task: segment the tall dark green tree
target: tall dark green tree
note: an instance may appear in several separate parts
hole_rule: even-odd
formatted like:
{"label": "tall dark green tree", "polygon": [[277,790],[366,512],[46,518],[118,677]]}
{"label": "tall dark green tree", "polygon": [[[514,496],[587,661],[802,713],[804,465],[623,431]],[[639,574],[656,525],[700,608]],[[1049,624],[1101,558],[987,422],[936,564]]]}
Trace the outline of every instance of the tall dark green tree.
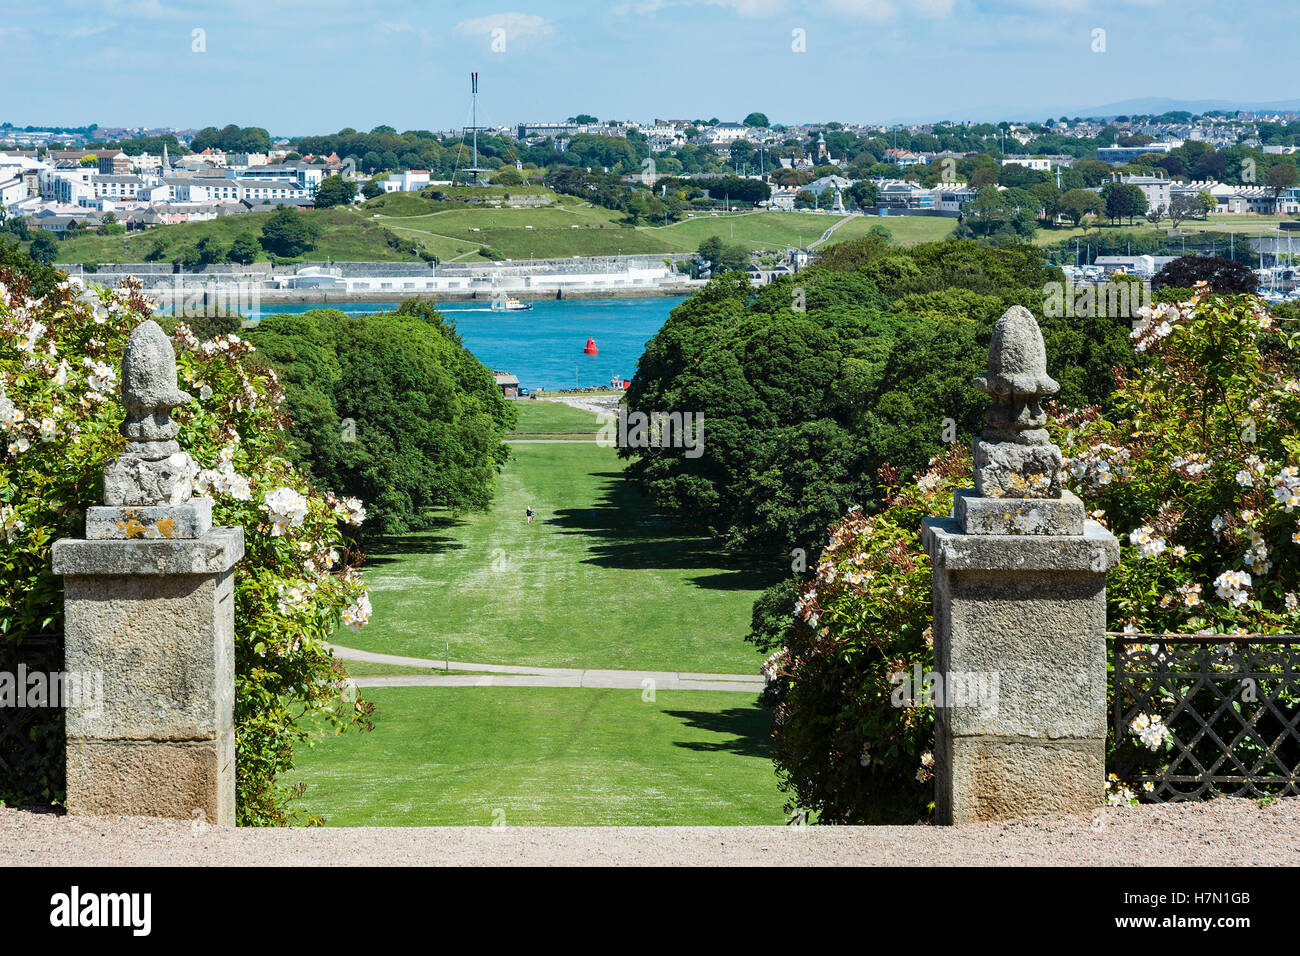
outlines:
{"label": "tall dark green tree", "polygon": [[324,178],[318,186],[314,199],[314,203],[317,208],[327,208],[339,205],[346,205],[354,199],[357,193],[357,186],[354,181],[337,175]]}
{"label": "tall dark green tree", "polygon": [[367,501],[375,533],[401,533],[430,526],[435,507],[457,512],[485,508],[491,500],[497,473],[509,454],[501,436],[514,424],[515,408],[503,399],[491,373],[462,344],[454,328],[428,303],[408,302],[398,312],[369,316],[347,316],[332,310],[266,317],[249,335],[263,359],[276,367],[285,386],[293,457],[324,485],[342,495],[354,495]]}
{"label": "tall dark green tree", "polygon": [[317,232],[315,225],[308,221],[303,212],[295,208],[282,208],[272,215],[263,226],[261,236],[261,245],[268,252],[279,257],[294,257],[312,249]]}

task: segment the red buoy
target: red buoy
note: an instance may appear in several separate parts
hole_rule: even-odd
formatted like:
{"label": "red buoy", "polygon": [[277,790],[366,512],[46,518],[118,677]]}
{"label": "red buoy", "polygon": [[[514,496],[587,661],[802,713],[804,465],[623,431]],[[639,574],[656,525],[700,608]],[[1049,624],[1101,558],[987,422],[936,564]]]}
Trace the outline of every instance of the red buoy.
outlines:
{"label": "red buoy", "polygon": [[597,347],[593,337],[589,337],[584,348],[584,354],[594,355],[598,353]]}

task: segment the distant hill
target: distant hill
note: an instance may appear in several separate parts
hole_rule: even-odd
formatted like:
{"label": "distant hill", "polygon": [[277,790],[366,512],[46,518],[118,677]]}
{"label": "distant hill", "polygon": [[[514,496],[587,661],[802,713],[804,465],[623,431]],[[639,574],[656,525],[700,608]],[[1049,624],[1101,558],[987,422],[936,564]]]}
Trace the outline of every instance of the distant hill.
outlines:
{"label": "distant hill", "polygon": [[1121,115],[1146,114],[1159,114],[1172,111],[1185,111],[1197,114],[1214,111],[1283,112],[1300,112],[1300,98],[1267,102],[1226,100],[1179,100],[1161,97],[1147,97],[1127,100],[1088,108],[1063,110],[1055,115],[1080,116],[1090,118],[1110,118]]}
{"label": "distant hill", "polygon": [[1002,106],[977,107],[937,115],[896,117],[886,121],[906,124],[947,120],[997,123],[1004,120],[1015,122],[1041,121],[1049,117],[1055,118],[1061,116],[1107,119],[1122,115],[1147,114],[1160,114],[1173,111],[1186,111],[1197,115],[1210,111],[1289,112],[1300,112],[1300,98],[1265,102],[1221,99],[1181,100],[1164,97],[1144,97],[1091,106],[1049,107],[1030,108]]}

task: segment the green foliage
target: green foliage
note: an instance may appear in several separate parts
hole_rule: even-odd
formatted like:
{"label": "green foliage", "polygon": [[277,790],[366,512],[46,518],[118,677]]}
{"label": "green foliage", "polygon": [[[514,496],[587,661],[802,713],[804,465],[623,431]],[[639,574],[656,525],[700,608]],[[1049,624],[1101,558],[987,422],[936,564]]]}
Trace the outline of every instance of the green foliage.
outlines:
{"label": "green foliage", "polygon": [[[1296,509],[1300,504],[1300,382],[1295,378],[1300,356],[1300,334],[1283,330],[1255,297],[1212,295],[1202,289],[1184,303],[1158,305],[1136,333],[1137,349],[1147,357],[1142,367],[1121,382],[1114,406],[1106,415],[1088,408],[1065,418],[1063,442],[1072,489],[1105,514],[1105,522],[1124,542],[1121,565],[1107,583],[1112,624],[1135,625],[1143,631],[1214,631],[1278,632],[1299,625],[1295,594],[1300,588],[1300,535]],[[1246,574],[1241,600],[1215,593],[1225,571]]]}
{"label": "green foliage", "polygon": [[57,242],[49,231],[39,229],[29,248],[29,254],[32,259],[45,266],[52,264],[58,253]]}
{"label": "green foliage", "polygon": [[[871,507],[882,491],[874,478],[886,462],[908,476],[951,443],[965,444],[981,426],[985,399],[969,385],[982,370],[992,325],[1012,304],[1041,309],[1043,281],[1061,274],[1044,268],[1039,251],[1027,246],[984,248],[971,241],[938,243],[902,249],[868,236],[819,253],[813,269],[753,291],[741,275],[723,274],[678,308],[647,346],[627,397],[629,410],[696,412],[705,417],[704,453],[689,459],[682,448],[624,449],[634,461],[628,471],[661,509],[702,525],[727,546],[784,554],[797,547],[816,553],[823,529],[853,504]],[[1052,318],[1042,324],[1065,401],[1089,403],[1102,401],[1112,390],[1111,367],[1133,363],[1126,321],[1103,318]],[[701,247],[701,256],[717,255],[721,242],[712,238]]]}
{"label": "green foliage", "polygon": [[0,268],[5,268],[14,273],[21,273],[27,281],[31,294],[35,297],[41,297],[48,293],[61,278],[61,274],[47,263],[36,260],[32,255],[23,251],[13,238],[0,234]]}
{"label": "green foliage", "polygon": [[230,124],[222,128],[207,127],[200,130],[191,141],[190,147],[193,152],[200,152],[209,148],[238,153],[265,153],[271,148],[271,138],[265,129],[254,127],[242,128],[234,124]]}
{"label": "green foliage", "polygon": [[226,255],[226,261],[245,265],[252,264],[261,252],[261,247],[256,238],[250,233],[242,233],[236,237]]}
{"label": "green foliage", "polygon": [[1182,256],[1168,263],[1154,276],[1153,285],[1157,289],[1167,287],[1190,288],[1201,282],[1207,283],[1213,291],[1222,294],[1234,294],[1254,292],[1258,284],[1258,278],[1252,269],[1238,261],[1214,256]]}
{"label": "green foliage", "polygon": [[[340,522],[359,523],[365,515],[360,502],[343,502],[316,487],[285,458],[280,388],[271,376],[248,367],[249,345],[232,335],[202,343],[181,325],[175,338],[180,384],[194,399],[175,411],[181,445],[202,467],[195,490],[214,499],[214,522],[244,528],[246,554],[235,575],[237,821],[242,825],[282,824],[294,817],[289,802],[295,793],[277,785],[277,776],[292,767],[294,745],[307,737],[302,718],[314,714],[340,727],[366,719],[367,704],[341,702],[330,653],[325,647],[342,619],[359,627],[369,615],[369,604]],[[150,312],[136,285],[84,295],[68,283],[57,284],[40,301],[17,307],[31,291],[23,275],[0,268],[0,389],[0,539],[0,641],[7,643],[35,635],[61,635],[61,582],[50,570],[50,545],[60,537],[81,535],[84,509],[99,502],[99,478],[104,463],[123,449],[116,377],[127,336]]]}
{"label": "green foliage", "polygon": [[454,328],[430,304],[409,299],[396,312],[372,316],[348,316],[329,310],[266,317],[250,335],[262,356],[278,370],[293,420],[291,457],[326,486],[368,501],[372,525],[379,533],[400,533],[428,526],[428,509],[438,506],[458,511],[486,508],[507,450],[500,439],[514,423],[515,408],[503,399],[490,372],[464,348]]}
{"label": "green foliage", "polygon": [[295,208],[283,208],[270,217],[263,226],[260,241],[263,248],[274,256],[292,258],[314,248],[313,243],[318,233],[316,226],[306,218],[302,212]]}
{"label": "green foliage", "polygon": [[[1065,456],[1064,479],[1121,542],[1121,562],[1106,580],[1109,628],[1149,632],[1294,633],[1300,626],[1300,432],[1300,334],[1283,330],[1254,298],[1214,296],[1201,290],[1189,301],[1155,307],[1135,335],[1143,364],[1120,378],[1107,412],[1091,405],[1068,413],[1051,426]],[[924,816],[931,793],[933,706],[898,706],[889,675],[933,667],[930,566],[918,536],[922,518],[949,512],[952,488],[969,485],[969,457],[959,446],[931,463],[929,472],[885,496],[885,504],[875,516],[853,511],[830,528],[830,540],[810,580],[797,583],[796,616],[780,621],[780,604],[789,602],[791,583],[772,589],[755,605],[752,641],[769,650],[767,702],[773,706],[777,770],[792,806],[816,811],[821,822],[852,823],[908,822]],[[1152,713],[1188,739],[1193,733],[1155,700]],[[1127,735],[1111,747],[1133,745]]]}
{"label": "green foliage", "polygon": [[352,202],[357,193],[357,187],[355,182],[338,175],[333,175],[323,179],[317,188],[314,198],[315,208],[326,208],[338,205],[346,205]]}
{"label": "green foliage", "polygon": [[951,509],[953,489],[970,477],[966,449],[953,448],[915,483],[890,489],[879,513],[870,516],[855,508],[831,526],[829,542],[807,583],[798,584],[793,617],[787,600],[784,631],[770,622],[767,608],[790,593],[789,583],[770,590],[755,608],[756,633],[776,648],[763,667],[769,681],[763,700],[773,711],[774,758],[781,787],[791,799],[786,809],[812,811],[819,823],[906,824],[926,819],[932,807],[933,706],[898,700],[891,675],[933,670],[929,559],[919,539],[922,519]]}

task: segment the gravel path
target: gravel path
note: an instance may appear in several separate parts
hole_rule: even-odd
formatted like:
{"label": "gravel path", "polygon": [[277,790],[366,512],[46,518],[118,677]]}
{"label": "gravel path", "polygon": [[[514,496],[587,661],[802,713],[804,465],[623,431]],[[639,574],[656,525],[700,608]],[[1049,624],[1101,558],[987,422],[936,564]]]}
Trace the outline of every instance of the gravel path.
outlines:
{"label": "gravel path", "polygon": [[1289,799],[1262,808],[1250,801],[1223,799],[1201,804],[1157,805],[1100,811],[1097,817],[1055,816],[951,828],[924,826],[901,827],[493,828],[239,829],[141,818],[73,817],[0,808],[0,866],[175,865],[352,865],[359,860],[383,860],[386,865],[577,865],[608,864],[669,865],[1162,865],[1300,866],[1300,799]]}

